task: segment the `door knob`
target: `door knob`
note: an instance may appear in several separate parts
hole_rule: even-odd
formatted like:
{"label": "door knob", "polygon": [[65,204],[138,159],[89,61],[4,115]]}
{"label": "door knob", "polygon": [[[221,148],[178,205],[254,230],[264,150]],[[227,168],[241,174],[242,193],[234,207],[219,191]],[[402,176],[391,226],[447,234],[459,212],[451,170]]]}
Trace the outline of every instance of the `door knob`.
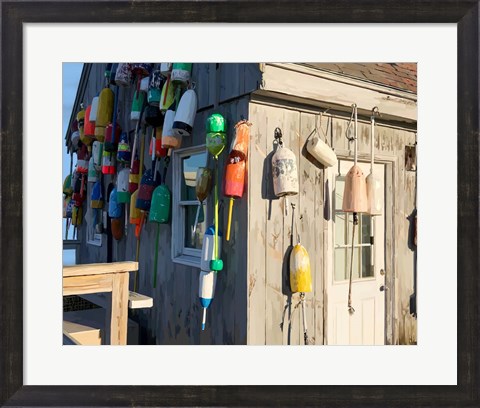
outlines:
{"label": "door knob", "polygon": [[380,269],[380,275],[383,276],[385,275],[385,271],[382,267],[382,269]]}
{"label": "door knob", "polygon": [[388,289],[389,288],[384,285],[383,285],[381,286],[380,286],[379,290],[382,291],[387,291]]}

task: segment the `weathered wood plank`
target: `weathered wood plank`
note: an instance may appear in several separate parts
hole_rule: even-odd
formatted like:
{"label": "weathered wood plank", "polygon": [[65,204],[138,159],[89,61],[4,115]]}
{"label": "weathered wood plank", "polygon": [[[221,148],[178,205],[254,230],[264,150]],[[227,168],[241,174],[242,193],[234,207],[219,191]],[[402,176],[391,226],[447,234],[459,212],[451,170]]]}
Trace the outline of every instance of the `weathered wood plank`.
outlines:
{"label": "weathered wood plank", "polygon": [[118,274],[113,274],[112,291],[112,302],[110,331],[110,345],[125,345],[127,340],[128,301],[128,273],[120,273]]}
{"label": "weathered wood plank", "polygon": [[113,274],[105,274],[103,275],[81,276],[77,276],[67,277],[63,278],[63,296],[84,294],[102,292],[112,292],[112,278]]}
{"label": "weathered wood plank", "polygon": [[78,276],[97,275],[115,273],[129,272],[138,270],[138,262],[125,261],[127,262],[100,263],[94,264],[87,264],[67,266],[63,267],[63,276],[66,277]]}
{"label": "weathered wood plank", "polygon": [[248,311],[247,344],[264,345],[266,340],[265,335],[266,302],[265,292],[266,274],[266,250],[265,246],[266,232],[267,202],[263,199],[268,181],[264,165],[267,158],[267,142],[266,131],[268,119],[262,106],[250,103],[249,110],[249,117],[252,122],[248,172],[251,179],[254,174],[257,181],[248,183],[248,206],[249,210],[248,219],[249,230],[248,249]]}

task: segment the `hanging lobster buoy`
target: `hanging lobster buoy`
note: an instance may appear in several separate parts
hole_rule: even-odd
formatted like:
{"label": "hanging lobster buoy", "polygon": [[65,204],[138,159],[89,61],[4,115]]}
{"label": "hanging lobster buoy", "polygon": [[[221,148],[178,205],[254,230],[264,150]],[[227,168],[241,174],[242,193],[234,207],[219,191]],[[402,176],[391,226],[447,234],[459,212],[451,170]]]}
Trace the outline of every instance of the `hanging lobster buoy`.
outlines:
{"label": "hanging lobster buoy", "polygon": [[98,209],[99,209],[103,208],[103,195],[101,183],[100,181],[97,181],[92,188],[91,199],[90,204],[91,202],[91,208]]}
{"label": "hanging lobster buoy", "polygon": [[84,144],[84,133],[85,115],[85,111],[83,103],[80,104],[81,109],[77,114],[76,118],[78,123],[78,127],[80,139]]}
{"label": "hanging lobster buoy", "polygon": [[127,133],[125,132],[121,134],[117,149],[117,161],[120,163],[124,164],[129,165],[131,160],[131,151]]}
{"label": "hanging lobster buoy", "polygon": [[145,122],[150,126],[156,128],[156,127],[160,127],[163,125],[164,121],[164,116],[161,112],[156,106],[148,105],[145,109],[144,116],[145,114]]}
{"label": "hanging lobster buoy", "polygon": [[150,79],[149,86],[147,94],[147,101],[149,105],[154,106],[158,108],[160,104],[161,92],[164,80],[160,70],[153,71]]}
{"label": "hanging lobster buoy", "polygon": [[77,172],[83,174],[87,174],[88,172],[88,152],[87,147],[86,145],[82,145],[82,146],[77,152]]}
{"label": "hanging lobster buoy", "polygon": [[368,204],[366,182],[363,172],[358,165],[354,165],[347,174],[345,180],[345,185],[343,198],[342,211],[347,212],[363,213],[368,211]]}
{"label": "hanging lobster buoy", "polygon": [[106,87],[100,93],[98,99],[98,104],[95,125],[95,138],[99,141],[103,142],[105,139],[105,129],[108,124],[112,121],[114,105],[114,93],[110,88]]}
{"label": "hanging lobster buoy", "polygon": [[294,246],[294,247],[290,256],[290,285],[292,293],[301,292],[312,292],[312,280],[309,256],[307,250],[299,243]]}
{"label": "hanging lobster buoy", "polygon": [[212,114],[207,120],[206,133],[207,131],[206,140],[206,146],[208,150],[214,157],[220,155],[224,149],[226,145],[226,122],[223,116],[219,114]]}
{"label": "hanging lobster buoy", "polygon": [[214,297],[216,285],[217,276],[217,272],[213,271],[206,271],[200,270],[199,277],[199,295],[200,303],[203,309],[202,326],[202,331],[205,330],[206,324],[206,313]]}
{"label": "hanging lobster buoy", "polygon": [[159,107],[160,111],[165,112],[170,108],[171,108],[175,100],[175,88],[171,82],[170,78],[169,77],[165,83],[164,83],[161,94]]}
{"label": "hanging lobster buoy", "polygon": [[330,167],[336,165],[337,161],[337,157],[335,153],[328,144],[323,141],[317,133],[308,140],[306,147],[308,152],[319,162],[326,167]]}
{"label": "hanging lobster buoy", "polygon": [[131,168],[130,167],[129,180],[129,191],[131,195],[132,193],[138,189],[138,185],[140,180],[139,169],[140,171],[140,161],[137,159],[135,159]]}
{"label": "hanging lobster buoy", "polygon": [[171,75],[171,79],[172,83],[176,86],[181,86],[185,87],[189,83],[191,76],[192,67],[192,63],[174,63],[172,69]]}
{"label": "hanging lobster buoy", "polygon": [[196,178],[195,191],[197,200],[199,201],[199,205],[198,205],[192,232],[192,243],[196,241],[196,231],[198,223],[200,212],[204,201],[208,196],[211,189],[212,179],[212,172],[210,168],[206,167],[200,167],[197,169]]}
{"label": "hanging lobster buoy", "polygon": [[137,76],[137,80],[141,80],[142,78],[147,77],[149,76],[152,70],[152,64],[148,63],[135,63],[131,64],[132,73]]}
{"label": "hanging lobster buoy", "polygon": [[164,121],[162,132],[162,146],[165,148],[170,148],[175,149],[181,147],[182,139],[181,135],[175,135],[172,128],[175,115],[175,111],[171,110],[167,110]]}
{"label": "hanging lobster buoy", "polygon": [[118,173],[117,184],[117,201],[120,203],[130,203],[129,180],[129,173],[130,175],[129,169],[125,168]]}
{"label": "hanging lobster buoy", "polygon": [[372,111],[371,122],[371,161],[370,172],[366,179],[366,184],[368,204],[368,213],[373,216],[381,215],[383,211],[382,183],[380,179],[374,173],[374,158],[375,132],[375,116],[379,114],[378,112],[378,108],[375,107]]}
{"label": "hanging lobster buoy", "polygon": [[156,186],[156,184],[153,177],[152,170],[148,169],[143,175],[140,184],[137,198],[136,207],[144,211],[149,211],[150,209],[152,197],[153,192]]}
{"label": "hanging lobster buoy", "polygon": [[176,111],[174,120],[173,125],[173,131],[176,135],[183,136],[190,136],[192,132],[196,113],[197,111],[197,97],[195,91],[192,89],[188,89],[182,96],[180,100],[179,105]]}
{"label": "hanging lobster buoy", "polygon": [[208,117],[206,129],[207,133],[206,138],[206,144],[207,148],[214,158],[215,162],[215,176],[214,199],[214,225],[215,233],[214,238],[215,256],[211,261],[209,270],[220,271],[223,269],[223,262],[220,256],[218,230],[219,232],[219,226],[218,213],[219,209],[218,186],[219,185],[218,176],[219,172],[218,167],[218,158],[221,152],[224,150],[226,142],[226,121],[222,115],[215,113]]}
{"label": "hanging lobster buoy", "polygon": [[147,93],[148,91],[150,79],[149,77],[145,77],[141,79],[139,89],[142,92]]}
{"label": "hanging lobster buoy", "polygon": [[74,202],[74,205],[81,207],[85,199],[86,191],[86,186],[85,179],[86,175],[81,173],[77,173],[75,174],[74,175],[74,180],[72,181],[73,185],[73,191],[72,198]]}
{"label": "hanging lobster buoy", "polygon": [[173,63],[161,63],[160,65],[160,69],[161,75],[167,78],[168,77],[170,77],[173,65]]}
{"label": "hanging lobster buoy", "polygon": [[132,82],[132,75],[131,64],[127,63],[119,63],[115,74],[115,84],[122,87],[127,87],[131,86]]}
{"label": "hanging lobster buoy", "polygon": [[[206,271],[211,271],[211,261],[215,259],[215,226],[211,225],[205,232],[203,238],[201,257],[201,262],[200,269]],[[219,241],[218,246],[218,252],[221,253],[222,244],[220,239]],[[223,236],[221,231],[218,232],[218,238]]]}
{"label": "hanging lobster buoy", "polygon": [[135,191],[135,192],[131,194],[130,203],[130,220],[129,218],[130,224],[135,224],[135,235],[138,240],[140,233],[140,226],[142,218],[142,214],[140,210],[136,207],[136,203],[138,195],[138,190]]}
{"label": "hanging lobster buoy", "polygon": [[106,126],[105,131],[105,136],[104,147],[105,151],[110,152],[116,152],[117,150],[120,137],[122,130],[118,122],[115,126],[115,132],[113,132],[113,125],[114,124],[110,123]]}
{"label": "hanging lobster buoy", "polygon": [[134,94],[134,98],[133,98],[131,111],[130,118],[133,121],[138,121],[140,118],[141,113],[145,98],[145,93],[140,91],[141,90],[136,90]]}
{"label": "hanging lobster buoy", "polygon": [[98,179],[98,174],[94,164],[94,160],[92,156],[89,161],[88,170],[88,182],[96,182]]}
{"label": "hanging lobster buoy", "polygon": [[92,105],[88,105],[85,111],[84,128],[83,140],[81,137],[81,139],[82,143],[89,147],[92,143],[94,139],[95,135],[95,123],[90,120],[91,113],[92,109]]}
{"label": "hanging lobster buoy", "polygon": [[[276,127],[275,132],[275,138],[277,142],[277,149],[275,153],[272,157],[272,169],[274,193],[278,197],[286,197],[298,194],[299,190],[298,173],[295,154],[289,149],[283,146],[282,133],[280,129]],[[287,213],[288,202],[285,202],[285,210]]]}
{"label": "hanging lobster buoy", "polygon": [[92,147],[92,153],[93,163],[96,170],[97,171],[101,171],[102,163],[103,150],[103,146],[104,144],[98,141],[94,141]]}
{"label": "hanging lobster buoy", "polygon": [[152,195],[149,217],[149,222],[156,222],[157,226],[155,250],[154,261],[153,283],[153,287],[156,288],[157,278],[158,252],[160,228],[160,224],[168,223],[170,217],[171,199],[171,194],[168,188],[164,183],[155,188]]}
{"label": "hanging lobster buoy", "polygon": [[80,226],[82,224],[83,214],[83,208],[80,206],[74,206],[72,212],[72,225],[76,226]]}
{"label": "hanging lobster buoy", "polygon": [[229,203],[229,208],[226,237],[228,242],[230,238],[231,221],[232,217],[234,198],[242,198],[244,189],[246,168],[246,161],[248,154],[248,149],[250,137],[249,124],[247,121],[240,121],[235,125],[236,134],[232,144],[231,152],[227,160],[226,170],[225,175],[224,194],[230,198]]}
{"label": "hanging lobster buoy", "polygon": [[64,180],[63,187],[63,194],[65,194],[67,196],[71,196],[73,193],[72,179],[71,175],[67,175]]}
{"label": "hanging lobster buoy", "polygon": [[110,153],[110,152],[105,151],[103,152],[102,163],[102,174],[108,175],[106,174],[108,174],[112,175],[116,173],[116,156],[114,153]]}
{"label": "hanging lobster buoy", "polygon": [[[201,270],[199,276],[199,296],[201,304],[203,308],[202,330],[205,330],[206,320],[206,312],[208,307],[209,307],[214,296],[217,276],[217,271],[210,269],[212,263],[217,259],[217,255],[215,253],[215,236],[221,237],[222,235],[220,231],[215,235],[215,226],[210,226],[205,233],[203,237],[202,251],[201,254]],[[221,253],[221,240],[217,239],[218,253]]]}
{"label": "hanging lobster buoy", "polygon": [[123,235],[123,228],[121,220],[122,212],[122,207],[118,200],[118,196],[117,189],[114,187],[111,191],[109,198],[108,209],[108,214],[111,219],[110,221],[111,227],[112,236],[118,241],[122,239]]}

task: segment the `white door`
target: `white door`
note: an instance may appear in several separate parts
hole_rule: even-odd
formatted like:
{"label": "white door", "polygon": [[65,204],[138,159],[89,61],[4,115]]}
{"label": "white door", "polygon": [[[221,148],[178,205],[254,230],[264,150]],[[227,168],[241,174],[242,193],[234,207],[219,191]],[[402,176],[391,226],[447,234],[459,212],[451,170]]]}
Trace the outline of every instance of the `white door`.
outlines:
{"label": "white door", "polygon": [[[327,344],[344,345],[385,345],[385,300],[384,283],[385,255],[384,251],[385,237],[385,224],[384,215],[372,217],[364,214],[358,214],[359,222],[355,228],[354,241],[354,252],[352,276],[352,305],[355,311],[352,315],[348,310],[348,303],[349,283],[352,247],[353,214],[341,212],[345,176],[354,163],[350,161],[339,161],[339,166],[335,170],[333,190],[332,214],[334,223],[333,232],[333,267],[328,268],[326,285],[327,305]],[[374,171],[376,176],[381,178],[383,187],[382,195],[384,198],[385,172],[385,166],[381,164],[375,164]],[[365,163],[358,163],[366,177],[370,172],[370,165]]]}

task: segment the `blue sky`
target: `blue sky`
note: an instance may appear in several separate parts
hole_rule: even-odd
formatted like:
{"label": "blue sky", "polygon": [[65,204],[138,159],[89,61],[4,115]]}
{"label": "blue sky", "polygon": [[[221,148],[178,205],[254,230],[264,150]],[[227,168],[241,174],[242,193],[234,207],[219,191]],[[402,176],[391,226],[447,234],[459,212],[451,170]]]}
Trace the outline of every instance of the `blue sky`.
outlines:
{"label": "blue sky", "polygon": [[64,137],[68,126],[74,103],[80,77],[83,67],[83,63],[63,63],[62,66],[62,133],[61,137],[62,149],[62,180],[69,174],[70,161],[70,157],[67,153]]}
{"label": "blue sky", "polygon": [[[62,63],[62,133],[61,137],[62,151],[62,182],[69,173],[70,169],[70,156],[67,152],[64,139],[71,115],[79,81],[83,67],[83,63]],[[64,251],[64,264],[72,264],[75,262],[74,255],[69,251]],[[65,224],[65,220],[63,220],[62,227],[62,235],[64,238]],[[69,238],[72,238],[73,228],[72,226],[69,231]],[[75,163],[75,156],[74,154],[74,165]]]}

